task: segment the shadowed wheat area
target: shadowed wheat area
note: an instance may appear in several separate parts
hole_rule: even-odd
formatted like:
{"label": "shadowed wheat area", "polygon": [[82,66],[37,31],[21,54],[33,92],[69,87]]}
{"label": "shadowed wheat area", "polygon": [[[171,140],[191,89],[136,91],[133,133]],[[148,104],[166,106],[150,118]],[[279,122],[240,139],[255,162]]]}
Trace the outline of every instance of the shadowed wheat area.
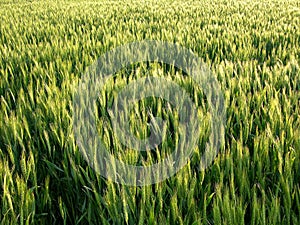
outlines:
{"label": "shadowed wheat area", "polygon": [[[229,1],[205,0],[201,1],[161,0],[135,1],[131,0],[117,1],[38,1],[20,1],[0,0],[0,224],[210,224],[300,224],[300,24],[300,2],[296,0]],[[106,52],[124,44],[143,40],[159,40],[178,44],[189,49],[206,63],[217,78],[225,97],[226,116],[225,141],[213,163],[203,171],[199,171],[199,163],[210,134],[210,109],[203,91],[182,70],[163,63],[153,62],[140,62],[122,69],[113,76],[99,92],[95,113],[98,134],[108,151],[115,157],[129,164],[146,166],[158,162],[171,154],[180,134],[180,128],[176,109],[171,107],[165,100],[157,98],[145,98],[136,103],[129,113],[129,125],[131,133],[141,140],[149,136],[149,113],[166,121],[165,128],[162,132],[164,139],[152,152],[139,152],[122,145],[114,132],[109,113],[107,109],[112,106],[117,92],[134,80],[147,76],[160,76],[175,82],[188,93],[197,108],[200,125],[199,139],[188,163],[173,176],[161,182],[146,186],[127,186],[112,182],[94,171],[84,158],[75,139],[73,129],[73,98],[74,92],[86,68]]]}

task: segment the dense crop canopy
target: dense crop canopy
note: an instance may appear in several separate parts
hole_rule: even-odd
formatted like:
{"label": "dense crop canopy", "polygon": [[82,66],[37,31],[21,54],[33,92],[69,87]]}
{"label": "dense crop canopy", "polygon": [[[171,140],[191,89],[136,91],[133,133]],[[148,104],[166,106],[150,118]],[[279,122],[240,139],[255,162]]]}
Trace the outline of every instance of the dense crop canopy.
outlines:
{"label": "dense crop canopy", "polygon": [[[300,5],[298,0],[226,1],[211,0],[195,1],[172,0],[124,1],[24,1],[0,0],[0,221],[5,224],[220,224],[299,224],[300,206]],[[164,142],[150,153],[125,149],[116,137],[110,123],[107,107],[111,106],[116,92],[133,80],[149,75],[163,76],[178,83],[187,91],[197,107],[201,128],[198,144],[188,164],[174,176],[160,183],[142,187],[123,186],[104,179],[89,166],[80,152],[74,137],[72,126],[72,101],[74,90],[86,68],[102,54],[120,45],[145,39],[166,41],[184,46],[203,59],[217,77],[225,97],[227,113],[224,145],[212,165],[200,173],[197,167],[210,130],[209,108],[202,90],[196,87],[191,79],[179,69],[162,63],[139,63],[120,70],[99,94],[96,113],[98,133],[111,153],[117,158],[130,164],[147,165],[159,161],[171,153],[180,132],[176,111],[161,99],[149,98],[141,100],[130,113],[130,129],[138,138],[146,138],[149,134],[147,109],[151,109],[154,116],[160,116],[167,121],[163,134]]]}

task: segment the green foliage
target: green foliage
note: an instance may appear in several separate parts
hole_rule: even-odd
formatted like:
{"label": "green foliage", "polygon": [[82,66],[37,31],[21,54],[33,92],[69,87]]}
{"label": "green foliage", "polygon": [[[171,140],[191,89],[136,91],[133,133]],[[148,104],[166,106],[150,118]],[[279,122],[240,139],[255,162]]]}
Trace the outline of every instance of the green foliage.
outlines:
{"label": "green foliage", "polygon": [[[219,1],[215,0],[193,1],[130,1],[20,1],[0,0],[0,209],[0,224],[287,224],[299,224],[300,206],[300,38],[300,4],[297,0],[281,1]],[[150,164],[160,160],[170,153],[178,137],[178,123],[175,110],[168,110],[160,99],[145,99],[137,104],[131,118],[131,130],[139,138],[148,137],[147,110],[150,106],[154,113],[167,119],[169,129],[164,131],[165,141],[155,152],[144,154],[128,149],[124,151],[109,125],[109,117],[105,109],[111,104],[115,93],[129,82],[145,75],[157,73],[177,82],[188,92],[199,109],[199,118],[202,122],[200,140],[189,163],[173,177],[160,183],[144,187],[126,187],[106,180],[92,170],[81,155],[74,139],[72,128],[72,95],[84,70],[102,54],[115,47],[130,42],[144,39],[163,40],[177,43],[192,50],[208,64],[217,76],[225,96],[227,112],[226,131],[226,142],[213,164],[203,172],[199,172],[197,166],[209,134],[209,108],[201,90],[197,89],[188,77],[168,66],[155,63],[137,65],[133,68],[125,68],[117,74],[115,80],[110,80],[99,96],[98,107],[98,131],[106,146],[115,156],[131,164]]]}

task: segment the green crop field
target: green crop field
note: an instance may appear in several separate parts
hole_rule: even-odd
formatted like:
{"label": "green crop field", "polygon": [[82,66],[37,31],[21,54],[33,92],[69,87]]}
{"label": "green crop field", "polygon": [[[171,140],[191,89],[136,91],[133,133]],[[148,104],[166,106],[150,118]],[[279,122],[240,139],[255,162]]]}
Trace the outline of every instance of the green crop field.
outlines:
{"label": "green crop field", "polygon": [[[2,224],[191,224],[283,224],[287,225],[300,224],[300,1],[296,0],[228,0],[210,0],[188,1],[183,0],[113,1],[100,0],[90,1],[44,1],[0,0],[0,220]],[[149,136],[149,115],[165,118],[162,144],[156,146],[155,151],[141,152],[124,148],[113,130],[108,109],[113,104],[117,92],[134,80],[149,76],[163,77],[176,83],[187,92],[195,105],[200,123],[200,130],[195,148],[187,164],[173,176],[160,182],[144,186],[130,186],[114,182],[98,173],[91,167],[80,150],[74,134],[73,119],[73,108],[74,92],[88,66],[108,51],[125,44],[144,40],[155,40],[175,43],[188,49],[204,61],[218,80],[223,93],[226,116],[224,141],[214,161],[204,170],[199,170],[199,163],[210,134],[211,115],[206,96],[191,78],[179,68],[160,62],[139,62],[121,69],[100,91],[95,109],[97,133],[110,153],[115,157],[129,164],[146,166],[159,161],[169,155],[178,141],[181,130],[176,109],[168,106],[167,102],[159,98],[145,98],[136,103],[130,113],[130,131],[138,138],[143,139]]]}

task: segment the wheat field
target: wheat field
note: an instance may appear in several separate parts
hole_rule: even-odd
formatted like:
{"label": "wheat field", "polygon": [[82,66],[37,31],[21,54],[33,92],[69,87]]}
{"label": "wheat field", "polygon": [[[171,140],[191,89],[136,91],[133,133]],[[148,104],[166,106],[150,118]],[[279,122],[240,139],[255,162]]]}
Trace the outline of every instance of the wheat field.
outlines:
{"label": "wheat field", "polygon": [[[296,0],[256,0],[222,1],[212,0],[188,1],[177,0],[147,1],[108,1],[104,0],[44,1],[0,0],[0,213],[1,224],[206,224],[300,224],[300,47],[300,2]],[[152,109],[153,113],[167,120],[163,143],[152,153],[140,153],[131,149],[124,151],[117,139],[110,123],[107,107],[112,105],[115,93],[132,81],[150,74],[165,77],[177,83],[188,93],[197,107],[201,125],[199,140],[188,163],[173,176],[161,182],[145,186],[130,186],[119,184],[105,178],[91,168],[81,153],[73,131],[73,100],[74,92],[86,68],[104,53],[124,44],[144,40],[159,40],[178,44],[190,50],[205,62],[215,75],[222,89],[226,111],[225,141],[213,163],[204,170],[199,172],[198,164],[209,135],[209,108],[204,94],[183,71],[158,62],[140,63],[122,69],[100,92],[97,107],[97,132],[111,154],[127,163],[145,165],[157,162],[171,153],[179,134],[176,110],[167,108],[164,101],[156,98],[144,99],[134,106],[135,112],[130,112],[131,131],[140,139],[148,136],[148,114],[146,109]]]}

